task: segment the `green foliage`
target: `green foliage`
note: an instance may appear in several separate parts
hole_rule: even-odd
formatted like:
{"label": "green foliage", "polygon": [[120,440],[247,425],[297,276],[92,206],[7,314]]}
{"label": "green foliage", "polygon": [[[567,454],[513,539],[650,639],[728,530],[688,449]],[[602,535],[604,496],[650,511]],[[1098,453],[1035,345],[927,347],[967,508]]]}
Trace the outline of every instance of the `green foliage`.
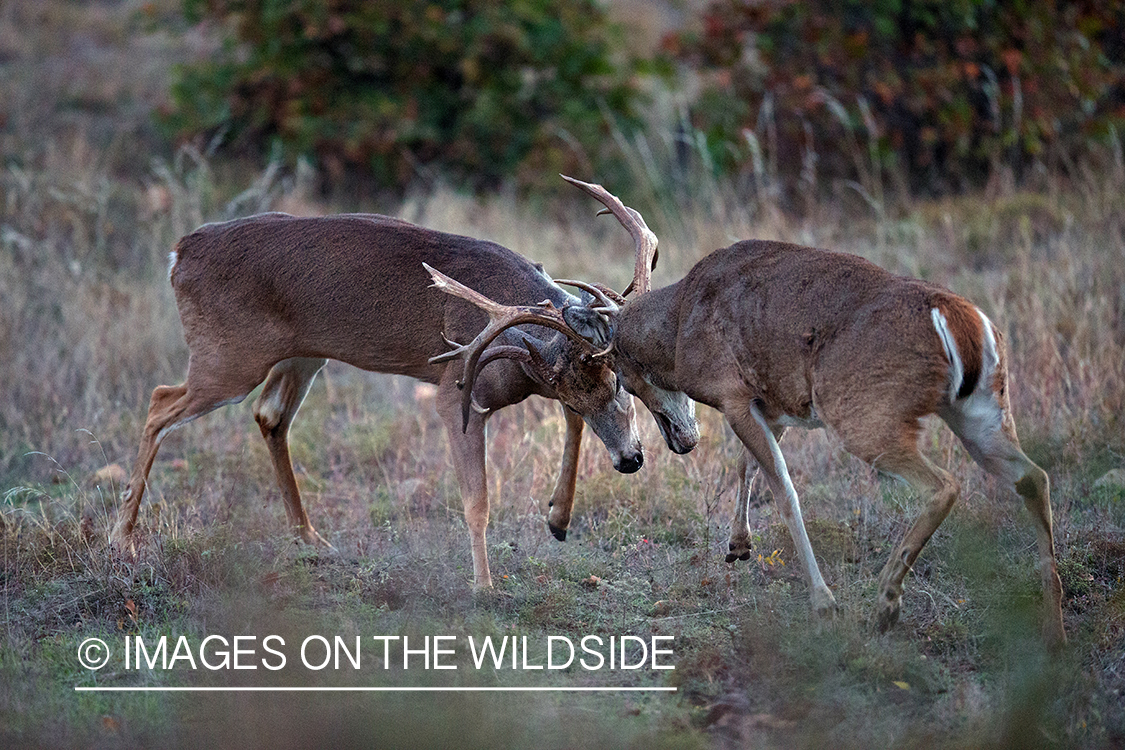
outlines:
{"label": "green foliage", "polygon": [[928,190],[962,189],[984,180],[1002,163],[1020,169],[1035,162],[1067,167],[1101,138],[1117,139],[1125,129],[1125,14],[1120,5],[1088,2],[1039,3],[986,0],[877,0],[816,0],[808,2],[717,0],[706,10],[702,32],[670,37],[669,50],[703,71],[705,86],[692,111],[695,126],[706,134],[717,164],[730,170],[739,166],[748,139],[765,138],[782,150],[775,158],[792,178],[798,170],[863,181],[864,170],[893,168],[915,187]]}
{"label": "green foliage", "polygon": [[218,58],[181,68],[173,92],[173,106],[161,119],[169,132],[179,136],[224,132],[232,147],[260,149],[279,141],[290,155],[314,155],[336,177],[352,167],[372,174],[384,185],[403,187],[421,172],[435,168],[479,188],[513,175],[524,185],[603,159],[608,114],[630,121],[638,94],[630,77],[637,63],[617,53],[616,33],[596,0],[450,0],[373,3],[360,0],[183,0],[190,19],[221,21],[230,33]]}

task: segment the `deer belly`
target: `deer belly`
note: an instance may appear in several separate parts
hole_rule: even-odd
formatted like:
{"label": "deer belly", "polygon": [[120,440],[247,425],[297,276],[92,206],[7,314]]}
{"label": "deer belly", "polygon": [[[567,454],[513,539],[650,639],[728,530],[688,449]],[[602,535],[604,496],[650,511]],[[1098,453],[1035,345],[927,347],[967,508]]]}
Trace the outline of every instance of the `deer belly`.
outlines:
{"label": "deer belly", "polygon": [[825,426],[816,411],[815,407],[811,406],[805,414],[800,415],[784,414],[776,420],[776,424],[787,427],[798,427],[806,429],[811,429],[820,428]]}

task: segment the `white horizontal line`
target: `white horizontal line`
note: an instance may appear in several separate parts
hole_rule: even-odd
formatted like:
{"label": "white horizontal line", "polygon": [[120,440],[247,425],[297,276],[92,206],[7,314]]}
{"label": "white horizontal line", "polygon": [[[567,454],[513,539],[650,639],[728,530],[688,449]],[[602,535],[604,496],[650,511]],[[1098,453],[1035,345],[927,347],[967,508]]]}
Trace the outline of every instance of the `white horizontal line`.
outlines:
{"label": "white horizontal line", "polygon": [[675,687],[619,687],[605,686],[583,687],[510,687],[488,686],[439,687],[421,686],[397,687],[366,687],[358,686],[344,687],[300,686],[287,687],[283,686],[236,686],[162,687],[149,686],[145,687],[75,686],[75,692],[388,692],[392,693],[397,692],[675,692],[679,689]]}

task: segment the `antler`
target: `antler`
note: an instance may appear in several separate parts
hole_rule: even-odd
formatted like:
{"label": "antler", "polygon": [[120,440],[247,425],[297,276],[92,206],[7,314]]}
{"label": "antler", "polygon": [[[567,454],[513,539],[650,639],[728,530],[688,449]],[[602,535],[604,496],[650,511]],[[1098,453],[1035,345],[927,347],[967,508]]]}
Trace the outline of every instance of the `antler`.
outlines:
{"label": "antler", "polygon": [[556,279],[554,283],[573,286],[589,293],[595,297],[600,304],[592,309],[611,313],[619,311],[620,305],[625,303],[624,298],[615,291],[603,285],[596,283],[590,283],[574,280]]}
{"label": "antler", "polygon": [[633,290],[642,295],[651,289],[650,275],[658,259],[658,238],[647,226],[642,216],[635,210],[626,206],[616,197],[600,185],[583,182],[565,175],[560,175],[563,179],[600,201],[606,208],[598,213],[612,213],[633,238],[636,246],[634,275],[632,280],[621,296],[628,296]]}
{"label": "antler", "polygon": [[[509,356],[516,347],[504,346],[485,352],[489,345],[506,329],[519,324],[530,323],[558,330],[573,340],[593,349],[590,343],[574,332],[564,320],[561,313],[548,299],[535,306],[508,306],[498,303],[423,263],[424,268],[432,275],[433,286],[447,293],[470,302],[488,313],[491,322],[470,342],[462,345],[445,338],[446,343],[456,348],[429,359],[430,363],[446,362],[461,356],[465,358],[463,374],[457,385],[463,390],[462,399],[463,432],[466,428],[472,403],[472,389],[476,376],[485,364],[499,357]],[[513,358],[522,359],[522,354]]]}

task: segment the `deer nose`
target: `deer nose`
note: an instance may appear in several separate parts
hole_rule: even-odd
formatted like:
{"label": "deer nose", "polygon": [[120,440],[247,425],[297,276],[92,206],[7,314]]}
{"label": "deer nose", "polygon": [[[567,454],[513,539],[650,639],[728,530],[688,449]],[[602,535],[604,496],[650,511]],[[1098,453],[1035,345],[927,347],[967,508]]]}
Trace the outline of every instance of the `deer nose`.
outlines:
{"label": "deer nose", "polygon": [[619,461],[615,462],[614,467],[617,471],[627,474],[636,472],[642,467],[644,460],[643,451],[631,455],[623,456]]}

